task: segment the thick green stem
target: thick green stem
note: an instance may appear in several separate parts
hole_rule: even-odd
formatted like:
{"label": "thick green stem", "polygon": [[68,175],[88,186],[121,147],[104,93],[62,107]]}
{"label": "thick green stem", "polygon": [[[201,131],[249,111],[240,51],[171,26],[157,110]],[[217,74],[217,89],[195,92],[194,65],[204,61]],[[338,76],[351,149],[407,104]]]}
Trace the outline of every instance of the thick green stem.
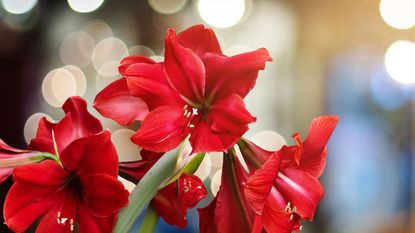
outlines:
{"label": "thick green stem", "polygon": [[149,206],[146,213],[143,221],[140,227],[139,232],[140,233],[153,233],[156,227],[159,217],[155,210],[150,206]]}

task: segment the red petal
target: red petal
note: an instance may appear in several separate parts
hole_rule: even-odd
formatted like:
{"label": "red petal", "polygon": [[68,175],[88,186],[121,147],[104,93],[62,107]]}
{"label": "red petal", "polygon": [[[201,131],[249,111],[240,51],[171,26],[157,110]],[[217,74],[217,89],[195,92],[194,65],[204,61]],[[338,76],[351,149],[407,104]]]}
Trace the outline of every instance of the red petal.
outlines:
{"label": "red petal", "polygon": [[108,217],[113,215],[117,213],[119,209],[126,205],[128,201],[129,192],[125,189],[122,183],[118,181],[115,177],[109,175],[103,174],[89,174],[80,177],[81,182],[82,186],[82,192],[91,213],[96,217]]}
{"label": "red petal", "polygon": [[128,89],[126,80],[127,79],[123,78],[113,82],[103,89],[96,97],[94,103],[94,108],[102,115],[116,121],[122,125],[128,125],[137,120],[142,121],[149,111],[147,105],[139,98],[132,95]]}
{"label": "red petal", "polygon": [[0,159],[3,158],[11,158],[18,154],[26,153],[30,152],[34,152],[33,151],[25,150],[18,149],[10,146],[6,144],[3,140],[0,139]]}
{"label": "red petal", "polygon": [[210,128],[206,122],[202,121],[195,126],[195,128],[193,131],[189,140],[193,149],[192,153],[221,151],[226,152],[231,147],[239,140],[240,136],[236,136],[227,134],[216,133]]}
{"label": "red petal", "polygon": [[180,178],[178,180],[178,196],[180,200],[186,208],[193,208],[200,200],[205,198],[207,193],[207,192],[202,182],[198,177],[194,175],[190,176],[185,174],[182,174]]}
{"label": "red petal", "polygon": [[253,230],[252,228],[252,233],[261,233],[263,229],[262,218],[260,215],[256,215],[254,221]]}
{"label": "red petal", "polygon": [[51,160],[47,160],[42,162],[38,163],[15,168],[13,172],[15,181],[24,184],[23,188],[26,189],[27,193],[28,194],[38,201],[46,197],[52,193],[58,191],[66,183],[68,178],[70,174],[63,169],[59,164]]}
{"label": "red petal", "polygon": [[256,121],[256,119],[247,111],[244,103],[241,97],[235,94],[233,94],[228,97],[224,99],[219,100],[213,103],[210,110],[208,114],[208,118],[211,123],[212,121],[211,127],[213,131],[226,134],[233,135],[240,137],[249,129],[248,124]]}
{"label": "red petal", "polygon": [[140,98],[149,106],[150,110],[152,110],[158,107],[166,105],[174,105],[183,106],[184,102],[176,92],[171,88],[166,79],[163,70],[163,64],[148,64],[140,63],[132,65],[127,69],[126,74],[127,84],[131,94]]}
{"label": "red petal", "polygon": [[43,117],[39,122],[37,131],[36,136],[36,138],[49,138],[49,140],[52,136],[52,131],[56,124],[51,122],[46,119],[46,117]]}
{"label": "red petal", "polygon": [[248,180],[245,186],[245,195],[247,200],[251,207],[258,215],[262,215],[263,208],[269,196],[275,180],[277,175],[279,171],[280,160],[280,156],[277,156],[277,154],[273,154],[264,165],[253,174]]}
{"label": "red petal", "polygon": [[298,169],[287,168],[278,174],[278,177],[275,182],[277,190],[283,195],[285,199],[291,203],[291,207],[296,209],[296,213],[300,215],[304,219],[308,220],[312,220],[314,216],[317,206],[324,194],[324,191],[322,186],[318,180],[307,172],[302,170]]}
{"label": "red petal", "polygon": [[156,211],[158,215],[164,219],[167,223],[171,225],[175,225],[181,228],[185,227],[187,224],[186,214],[187,212],[186,208],[177,196],[176,185],[174,182],[163,189],[159,191],[155,197],[151,200],[151,205]]}
{"label": "red petal", "polygon": [[293,231],[298,231],[300,228],[300,219],[298,215],[285,212],[283,207],[276,203],[274,198],[270,195],[268,202],[264,207],[262,218],[262,223],[264,227],[267,232],[290,233]]}
{"label": "red petal", "polygon": [[259,168],[269,159],[271,155],[275,153],[275,152],[268,151],[261,148],[248,140],[244,138],[241,138],[241,141],[238,142],[238,146],[247,163],[248,166],[251,171],[254,171]]}
{"label": "red petal", "polygon": [[87,204],[83,201],[79,201],[78,204],[79,228],[79,232],[98,233],[111,233],[113,230],[117,218],[117,214],[106,218],[98,218],[93,216],[90,211]]}
{"label": "red petal", "polygon": [[7,168],[0,168],[0,184],[6,180],[12,173],[13,169]]}
{"label": "red petal", "polygon": [[178,41],[182,46],[190,49],[201,58],[208,52],[217,53],[222,53],[219,43],[212,29],[208,28],[203,25],[195,25],[178,34],[177,37]]}
{"label": "red petal", "polygon": [[0,184],[11,175],[13,168],[16,167],[26,165],[32,163],[31,157],[38,155],[38,152],[29,150],[23,150],[15,148],[12,147],[8,145],[3,141],[0,138]]}
{"label": "red petal", "polygon": [[110,139],[110,133],[107,131],[103,131],[102,133],[78,139],[72,143],[61,153],[60,158],[64,167],[70,171],[75,172],[79,176],[96,173],[103,173],[117,178],[118,168],[118,157],[115,149]]}
{"label": "red petal", "polygon": [[87,110],[87,105],[86,101],[79,97],[71,97],[64,103],[63,108],[66,114],[65,118],[62,119],[54,128],[54,134],[56,142],[59,152],[63,150],[72,142],[77,139],[101,132],[103,129],[101,124],[99,120],[92,116]]}
{"label": "red petal", "polygon": [[182,96],[193,103],[197,103],[203,100],[205,87],[205,68],[200,58],[193,52],[189,49],[185,48],[178,43],[174,29],[169,29],[165,42],[165,70],[168,81],[171,87],[177,91]]}
{"label": "red petal", "polygon": [[170,106],[165,106],[158,108],[149,113],[136,133],[132,138],[133,142],[143,148],[149,150],[156,152],[163,152],[168,151],[177,147],[184,139],[188,135],[183,131],[186,127],[183,117],[183,109],[178,107]]}
{"label": "red petal", "polygon": [[47,232],[65,233],[70,232],[70,220],[65,221],[66,224],[62,224],[58,223],[57,214],[61,209],[57,207],[62,205],[59,203],[54,203],[54,206],[50,209],[47,212],[41,219],[36,229],[36,233],[49,233]]}
{"label": "red petal", "polygon": [[214,215],[215,217],[216,202],[217,198],[215,197],[211,203],[207,206],[204,208],[198,209],[199,219],[199,227],[200,233],[216,233],[218,232],[216,228],[215,219]]}
{"label": "red petal", "polygon": [[327,143],[336,126],[338,121],[338,117],[334,116],[323,116],[314,119],[311,124],[310,129],[308,135],[306,139],[303,143],[303,153],[300,164],[300,168],[308,172],[314,176],[318,178],[322,173],[326,162],[326,158],[327,152],[325,149]]}
{"label": "red petal", "polygon": [[224,98],[234,93],[240,95],[243,99],[254,86],[258,75],[259,70],[264,70],[266,61],[272,61],[267,50],[262,48],[255,51],[241,54],[231,57],[227,57],[223,55],[213,54],[209,54],[205,55],[204,63],[206,68],[206,94],[208,99],[219,99]]}
{"label": "red petal", "polygon": [[141,56],[127,56],[129,57],[126,57],[120,62],[120,66],[118,67],[119,73],[123,76],[125,76],[125,72],[127,68],[131,65],[139,63],[143,63],[152,64],[156,62],[150,58],[145,57]]}
{"label": "red petal", "polygon": [[[44,199],[43,201],[37,202],[29,195],[26,188],[24,188],[24,185],[18,182],[15,182],[9,191],[6,198],[4,206],[4,215],[5,221],[8,227],[15,232],[25,232],[28,227],[39,217],[43,215],[55,202],[55,198],[52,197]],[[56,218],[54,221],[56,222]]]}
{"label": "red petal", "polygon": [[[243,190],[243,183],[245,183],[248,175],[236,157],[231,158],[224,158],[224,160],[229,159],[234,160],[230,163],[224,161],[224,165],[221,180],[222,182],[217,197],[215,212],[215,216],[209,216],[215,218],[215,222],[217,226],[217,232],[220,233],[236,232],[241,233],[247,233],[251,232],[254,216],[254,214],[246,202]],[[231,156],[229,153],[224,156]]]}
{"label": "red petal", "polygon": [[14,169],[13,174],[14,172],[14,181],[29,183],[38,186],[60,186],[64,184],[69,175],[59,164],[51,160],[47,160],[42,162],[28,165],[20,167]]}
{"label": "red petal", "polygon": [[140,153],[142,160],[137,161],[125,162],[120,162],[119,165],[119,175],[128,180],[134,183],[138,183],[147,172],[158,160],[163,154],[164,153],[157,153],[142,149]]}

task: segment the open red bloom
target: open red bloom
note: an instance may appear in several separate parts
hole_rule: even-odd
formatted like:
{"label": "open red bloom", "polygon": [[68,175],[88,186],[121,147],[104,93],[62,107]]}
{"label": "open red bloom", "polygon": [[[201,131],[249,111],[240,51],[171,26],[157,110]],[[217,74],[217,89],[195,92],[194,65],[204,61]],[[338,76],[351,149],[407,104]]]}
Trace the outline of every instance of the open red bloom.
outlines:
{"label": "open red bloom", "polygon": [[[327,153],[326,145],[338,121],[337,117],[320,117],[313,120],[307,139],[302,143],[298,134],[294,135],[297,142],[297,146],[283,147],[278,152],[272,152],[264,150],[249,141],[245,140],[238,144],[251,173],[249,174],[239,168],[240,172],[229,172],[236,175],[232,178],[238,188],[244,186],[244,192],[237,198],[231,198],[220,193],[235,186],[226,183],[227,176],[222,176],[222,185],[214,203],[207,208],[200,210],[201,226],[201,232],[210,233],[216,233],[225,232],[238,223],[241,228],[237,232],[262,232],[263,227],[268,232],[288,233],[301,228],[300,219],[312,220],[317,206],[324,194],[323,188],[318,180],[324,168]],[[233,209],[230,204],[226,205],[222,203],[233,203],[238,206],[251,209],[253,213],[240,216],[235,216],[228,218],[229,222],[225,222],[212,229],[206,216],[215,216],[214,220],[218,223],[219,219],[225,218],[225,214]],[[241,166],[238,159],[234,156],[231,168],[235,169]],[[222,210],[218,209],[219,202],[222,206]]]}
{"label": "open red bloom", "polygon": [[71,232],[77,229],[81,232],[91,232],[96,233],[111,232],[120,208],[128,203],[128,192],[117,179],[118,169],[118,158],[114,147],[110,139],[110,132],[102,131],[102,127],[98,120],[88,113],[86,109],[86,102],[78,97],[72,97],[62,106],[66,114],[64,118],[56,124],[49,122],[44,118],[40,121],[36,137],[31,141],[30,148],[34,150],[55,154],[59,159],[60,163],[50,160],[15,168],[13,172],[15,181],[6,198],[4,209],[5,221],[9,228],[16,232],[25,232],[31,224],[40,219],[36,232]]}
{"label": "open red bloom", "polygon": [[[157,193],[150,203],[150,204],[156,211],[158,215],[164,219],[167,223],[181,227],[185,227],[187,224],[186,213],[187,215],[187,209],[192,208],[202,199],[206,197],[207,192],[201,180],[196,176],[192,175],[182,174],[178,180],[168,185]],[[143,150],[141,153],[142,160],[131,162],[120,162],[120,175],[125,178],[135,183],[138,183],[146,173],[162,155],[162,154]]]}
{"label": "open red bloom", "polygon": [[[146,149],[158,152],[168,151],[174,148],[190,134],[190,142],[194,152],[227,151],[248,129],[248,124],[257,120],[246,110],[243,99],[255,84],[259,70],[265,69],[265,61],[272,61],[266,49],[262,48],[255,51],[229,57],[223,55],[215,35],[212,30],[201,25],[196,25],[184,31],[177,35],[173,29],[169,29],[165,41],[165,62],[157,63],[150,59],[137,56],[127,57],[121,63],[120,72],[124,77],[106,88],[98,95],[95,101],[95,106],[100,113],[121,123],[130,123],[132,119],[140,119],[137,112],[146,113],[147,109],[137,108],[133,110],[124,111],[114,106],[123,104],[109,94],[116,92],[125,94],[125,99],[143,100],[148,107],[149,113],[144,119],[140,128],[132,138],[133,142]],[[122,106],[127,108],[130,102]],[[128,89],[131,95],[124,91]]]}

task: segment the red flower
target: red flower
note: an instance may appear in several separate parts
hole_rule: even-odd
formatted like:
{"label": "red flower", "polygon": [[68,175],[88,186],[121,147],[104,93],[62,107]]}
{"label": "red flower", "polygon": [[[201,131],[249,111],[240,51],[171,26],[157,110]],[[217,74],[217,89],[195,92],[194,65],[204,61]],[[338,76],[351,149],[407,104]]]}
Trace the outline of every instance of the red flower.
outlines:
{"label": "red flower", "polygon": [[[123,60],[119,69],[124,78],[113,83],[103,90],[97,97],[95,101],[95,106],[100,113],[123,124],[127,124],[136,119],[140,120],[147,110],[141,107],[129,108],[130,100],[125,104],[121,103],[118,99],[134,100],[136,104],[141,100],[145,102],[150,112],[144,119],[140,128],[131,140],[138,145],[146,149],[158,152],[168,151],[174,148],[190,134],[190,141],[194,153],[213,151],[227,151],[248,129],[248,124],[254,122],[255,118],[246,110],[243,99],[254,86],[259,70],[265,69],[265,61],[271,61],[268,52],[264,48],[251,52],[229,57],[223,55],[215,35],[212,30],[201,25],[196,25],[182,32],[176,36],[174,29],[169,29],[165,41],[165,62],[157,63],[150,59],[137,56],[128,57]],[[122,98],[113,98],[111,93],[121,93],[125,93]]]}
{"label": "red flower", "polygon": [[[229,177],[223,175],[221,188],[216,198],[217,200],[207,208],[200,210],[201,226],[201,232],[214,233],[227,232],[230,228],[240,221],[238,232],[261,232],[263,227],[268,232],[287,233],[301,228],[299,219],[312,220],[317,206],[324,194],[323,188],[318,180],[324,168],[327,153],[326,145],[338,121],[337,117],[321,117],[313,120],[307,139],[302,143],[298,134],[294,135],[298,145],[288,147],[284,146],[277,152],[266,151],[246,140],[240,141],[239,146],[251,173],[251,176],[243,170],[238,160],[234,156],[231,164],[234,172],[226,170],[230,168],[224,166],[224,172],[235,174],[233,180],[237,185],[228,184]],[[233,212],[230,202],[245,209],[249,206],[252,212],[247,211],[245,215],[233,217],[230,222],[224,223],[214,229],[210,228],[212,224],[205,216],[214,215],[216,223],[228,213]],[[238,198],[222,195],[226,190],[236,186],[241,193]]]}
{"label": "red flower", "polygon": [[128,192],[117,179],[118,169],[118,158],[114,147],[110,140],[110,132],[102,131],[102,127],[98,120],[88,113],[86,109],[86,102],[79,97],[72,97],[63,105],[66,115],[58,124],[50,123],[44,118],[40,121],[36,138],[31,141],[29,148],[39,151],[52,153],[58,156],[59,162],[48,160],[38,163],[15,168],[13,172],[15,181],[6,198],[4,209],[5,221],[9,228],[16,232],[25,232],[31,224],[40,219],[36,232],[73,232],[76,228],[81,232],[111,232],[117,218],[118,210],[128,203]]}
{"label": "red flower", "polygon": [[[187,224],[186,213],[187,215],[187,209],[192,208],[202,199],[206,197],[207,192],[201,180],[197,176],[182,174],[177,181],[168,185],[157,193],[150,203],[150,204],[156,211],[158,215],[164,219],[167,223],[181,227],[185,227]],[[125,178],[137,184],[145,174],[163,154],[143,150],[141,153],[142,160],[133,162],[120,162],[120,175]]]}

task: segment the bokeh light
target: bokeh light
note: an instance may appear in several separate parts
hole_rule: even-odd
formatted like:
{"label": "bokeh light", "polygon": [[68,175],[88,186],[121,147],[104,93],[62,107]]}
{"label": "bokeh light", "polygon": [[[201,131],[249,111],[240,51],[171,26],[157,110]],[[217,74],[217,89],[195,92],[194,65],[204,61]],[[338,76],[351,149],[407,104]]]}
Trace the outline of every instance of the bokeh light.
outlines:
{"label": "bokeh light", "polygon": [[76,93],[75,95],[83,97],[85,93],[87,88],[87,84],[86,77],[84,73],[79,67],[72,65],[67,65],[63,67],[63,68],[71,73],[76,83]]}
{"label": "bokeh light", "polygon": [[38,1],[39,0],[1,0],[1,4],[6,11],[13,14],[24,14],[28,12],[33,9],[36,5]]}
{"label": "bokeh light", "polygon": [[25,125],[24,126],[24,137],[27,143],[29,144],[32,139],[35,138],[38,127],[39,122],[44,116],[47,120],[52,121],[54,120],[47,114],[45,113],[35,113],[29,117],[26,121]]}
{"label": "bokeh light", "polygon": [[254,51],[255,50],[246,45],[240,44],[235,44],[225,50],[223,53],[228,56],[232,56],[237,55],[243,53]]}
{"label": "bokeh light", "polygon": [[136,185],[133,183],[125,179],[120,176],[118,176],[118,180],[123,184],[124,188],[130,192],[131,193],[135,187]]}
{"label": "bokeh light", "polygon": [[243,16],[245,11],[245,0],[199,0],[198,8],[200,15],[205,22],[215,27],[220,28],[227,28],[233,26],[239,22]]}
{"label": "bokeh light", "polygon": [[80,13],[88,13],[94,11],[100,7],[104,1],[105,0],[68,0],[68,3],[72,10],[73,10]]}
{"label": "bokeh light", "polygon": [[133,46],[128,49],[128,53],[131,55],[135,55],[151,57],[156,55],[154,51],[150,48],[144,45],[136,45],[134,46]]}
{"label": "bokeh light", "polygon": [[408,29],[415,25],[415,0],[381,0],[379,10],[380,8],[380,13],[384,21],[390,26],[397,29]]}
{"label": "bokeh light", "polygon": [[211,157],[210,158],[212,168],[220,168],[222,167],[223,159],[223,153],[221,152],[209,152],[208,154],[207,152],[207,156]]}
{"label": "bokeh light", "polygon": [[262,131],[256,134],[252,137],[251,136],[251,141],[260,147],[266,150],[271,151],[275,151],[279,150],[282,146],[287,144],[284,138],[279,134],[273,131],[267,131],[269,130],[265,131]]}
{"label": "bokeh light", "polygon": [[119,39],[114,37],[110,37],[103,40],[98,43],[95,47],[92,54],[92,62],[94,67],[99,74],[106,76],[111,76],[116,75],[118,72],[117,66],[118,68],[119,63],[124,57],[128,56],[128,50],[124,42]]}
{"label": "bokeh light", "polygon": [[169,1],[163,0],[148,0],[149,5],[151,6],[153,10],[159,13],[164,14],[171,14],[175,13],[179,11],[186,5],[187,1],[185,0],[167,0]]}
{"label": "bokeh light", "polygon": [[62,68],[58,68],[51,71],[47,74],[43,81],[42,86],[42,92],[43,96],[47,103],[54,107],[60,107],[65,102],[67,98],[71,96],[76,95],[77,91],[77,83],[73,75],[67,70]]}
{"label": "bokeh light", "polygon": [[91,36],[95,44],[102,40],[113,36],[113,33],[111,28],[108,24],[101,20],[93,20],[86,23],[82,31],[86,33]]}
{"label": "bokeh light", "polygon": [[213,196],[217,196],[216,195],[219,190],[221,183],[222,168],[216,171],[216,172],[213,176],[211,180],[210,188],[213,195]]}
{"label": "bokeh light", "polygon": [[410,41],[400,40],[392,43],[387,50],[385,57],[385,67],[390,76],[395,80],[400,83],[406,84],[410,84],[415,82],[415,43]]}
{"label": "bokeh light", "polygon": [[132,143],[133,142],[129,139],[136,133],[132,130],[128,129],[119,129],[112,133],[111,139],[116,149],[119,159],[120,162],[134,161],[139,160],[141,159],[140,152],[140,150],[138,146]]}
{"label": "bokeh light", "polygon": [[60,56],[63,63],[69,65],[75,65],[81,67],[81,68],[86,66],[90,63],[93,50],[95,45],[94,41],[90,35],[84,32],[75,32],[66,36],[62,42],[60,49]]}
{"label": "bokeh light", "polygon": [[211,170],[211,160],[209,156],[205,155],[203,160],[199,167],[195,173],[195,175],[199,177],[202,181],[206,179],[209,175]]}
{"label": "bokeh light", "polygon": [[164,56],[160,56],[156,55],[155,56],[151,56],[150,58],[157,62],[164,62]]}
{"label": "bokeh light", "polygon": [[372,98],[375,103],[383,109],[391,111],[397,109],[401,107],[406,103],[407,103],[411,96],[412,88],[409,86],[398,83],[391,79],[386,72],[382,67],[377,70],[372,76],[370,80],[370,93]]}
{"label": "bokeh light", "polygon": [[95,78],[96,91],[100,91],[110,84],[112,82],[120,78],[120,76],[119,75],[109,76],[103,75],[99,73],[98,72]]}

